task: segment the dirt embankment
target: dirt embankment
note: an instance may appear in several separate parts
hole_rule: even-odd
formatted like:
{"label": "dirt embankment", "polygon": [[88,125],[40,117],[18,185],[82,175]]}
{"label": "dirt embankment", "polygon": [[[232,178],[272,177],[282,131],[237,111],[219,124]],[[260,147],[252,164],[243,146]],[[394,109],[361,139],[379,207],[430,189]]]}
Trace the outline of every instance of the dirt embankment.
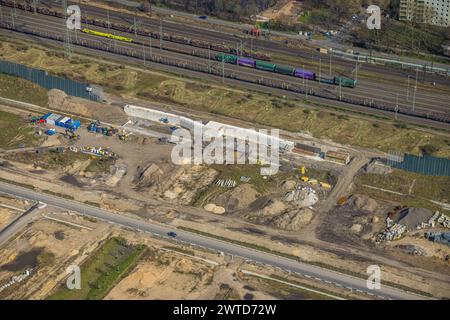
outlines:
{"label": "dirt embankment", "polygon": [[122,108],[118,106],[109,105],[69,96],[61,90],[53,89],[48,92],[48,105],[50,109],[57,110],[90,118],[98,119],[102,119],[102,121],[114,123],[125,123],[128,118]]}

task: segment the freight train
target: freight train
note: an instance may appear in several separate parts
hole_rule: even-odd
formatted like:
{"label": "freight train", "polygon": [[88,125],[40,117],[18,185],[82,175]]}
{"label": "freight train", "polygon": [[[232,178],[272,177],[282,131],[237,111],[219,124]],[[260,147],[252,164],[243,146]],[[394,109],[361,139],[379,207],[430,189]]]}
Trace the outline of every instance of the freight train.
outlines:
{"label": "freight train", "polygon": [[232,55],[226,55],[221,53],[215,55],[215,59],[218,61],[236,65],[258,69],[296,77],[328,84],[339,85],[344,87],[355,88],[356,84],[356,80],[344,77],[339,77],[339,76],[331,78],[317,77],[316,72],[309,71],[288,66],[283,66],[263,61],[255,60],[247,58],[239,57]]}
{"label": "freight train", "polygon": [[114,39],[127,42],[133,42],[133,39],[125,37],[101,32],[85,28],[84,27],[81,31],[88,34],[105,37],[112,39]]}
{"label": "freight train", "polygon": [[[231,54],[238,54],[237,49],[223,44],[213,43],[201,40],[191,39],[185,37],[173,35],[166,33],[161,34],[160,32],[151,31],[146,28],[136,28],[136,31],[129,25],[125,25],[121,23],[111,22],[113,23],[101,19],[83,15],[81,18],[81,22],[86,24],[114,30],[125,33],[136,34],[140,36],[151,37],[157,39],[161,38],[165,41],[179,43],[195,47]],[[27,3],[23,3],[11,0],[0,0],[0,4],[13,8],[31,12],[35,11],[34,6]],[[65,18],[66,16],[61,10],[54,8],[49,8],[40,6],[36,6],[36,12],[40,14],[61,18]],[[247,57],[253,57],[260,60],[267,61],[271,61],[271,57],[266,54],[258,52],[251,52],[247,50],[242,50],[241,55]]]}

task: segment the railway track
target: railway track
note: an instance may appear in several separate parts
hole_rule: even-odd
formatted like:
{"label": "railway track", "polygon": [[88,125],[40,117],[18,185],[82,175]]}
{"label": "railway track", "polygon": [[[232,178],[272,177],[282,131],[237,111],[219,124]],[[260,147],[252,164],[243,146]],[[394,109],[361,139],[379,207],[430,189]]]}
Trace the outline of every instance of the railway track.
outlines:
{"label": "railway track", "polygon": [[[365,80],[361,80],[357,87],[353,89],[341,88],[310,81],[303,82],[301,79],[269,72],[252,69],[248,69],[233,65],[226,64],[225,68],[227,72],[231,72],[231,76],[242,76],[246,78],[256,78],[258,81],[265,82],[277,81],[281,83],[281,87],[289,89],[289,87],[296,88],[301,87],[303,91],[312,94],[320,95],[333,99],[338,99],[342,97],[351,100],[361,100],[363,105],[386,104],[397,104],[397,93],[398,95],[398,107],[400,111],[407,112],[412,109],[412,101],[413,87],[411,84],[410,101],[406,101],[406,92],[405,88],[395,88],[387,89],[376,84],[367,84]],[[182,44],[164,41],[163,49],[164,55],[184,61],[188,60],[217,70],[221,68],[217,62],[204,60],[213,55],[210,50],[203,50],[199,49],[193,50]],[[450,105],[447,96],[429,94],[425,94],[422,89],[416,95],[416,101],[415,110],[425,114],[430,113],[442,113],[444,117],[448,113]],[[41,16],[19,11],[23,13],[18,15],[14,20],[17,25],[39,28],[57,33],[61,33],[62,25],[62,20],[55,17],[47,17],[45,21],[42,21]],[[144,47],[150,47],[151,41],[151,37],[138,36],[133,35],[133,39],[138,43],[128,45],[136,50],[142,50],[141,43]],[[152,43],[153,51],[159,50],[159,41]],[[111,32],[110,29],[97,27],[96,29],[103,32]],[[76,36],[82,39],[90,40],[84,34]],[[6,8],[5,12],[7,16],[11,14],[11,8]],[[113,44],[119,47],[124,48],[122,44],[117,44],[116,40]],[[125,33],[115,32],[115,34],[121,34],[129,36]],[[152,50],[147,48],[147,54]],[[193,55],[196,57],[187,57],[187,55]]]}
{"label": "railway track", "polygon": [[[126,23],[130,26],[134,24],[134,18],[136,17],[139,28],[148,28],[157,31],[162,25],[164,32],[172,33],[194,39],[201,39],[216,43],[218,42],[227,44],[233,47],[240,44],[240,40],[247,41],[247,50],[250,41],[253,45],[253,49],[258,49],[268,53],[274,53],[282,55],[286,55],[297,58],[302,58],[306,63],[312,59],[316,65],[319,61],[320,54],[315,50],[307,47],[299,48],[290,47],[279,41],[268,40],[257,38],[253,38],[251,42],[250,38],[209,29],[162,20],[155,19],[150,17],[136,16],[126,13],[113,11],[108,12],[104,9],[90,5],[82,4],[80,6],[84,15],[100,18],[105,22],[109,18],[110,22]],[[408,74],[415,73],[415,70],[402,69],[398,69],[390,67],[367,64],[366,70],[392,76],[400,76],[406,78]],[[333,57],[333,63],[348,69],[354,68],[355,63],[347,60]],[[57,10],[61,10],[61,5],[52,0],[40,0],[40,3],[44,4],[49,8]],[[448,84],[448,78],[436,75],[434,76],[429,75],[431,81],[443,84]],[[78,1],[68,1],[68,3],[78,4]]]}
{"label": "railway track", "polygon": [[[75,46],[76,51],[82,54],[98,57],[100,56],[121,64],[125,62],[134,65],[142,65],[142,58],[134,56],[132,50],[115,53],[105,50],[106,46],[101,49],[84,46]],[[333,106],[344,111],[357,112],[385,117],[392,118],[392,112],[374,108],[367,108],[367,106],[353,105],[345,101],[334,101]],[[1,33],[28,40],[39,40],[40,44],[53,45],[61,42],[63,38],[55,39],[49,39],[48,35],[44,34],[39,35],[35,30],[27,34],[21,31],[8,30],[0,28]],[[448,123],[401,113],[398,113],[398,119],[413,124],[429,126],[435,128],[448,129]],[[147,61],[146,66],[157,70],[173,72],[178,72],[181,66],[175,65],[170,65],[157,58],[155,62]],[[305,95],[294,92],[268,86],[266,86],[263,92],[281,95],[291,98],[301,98]],[[217,81],[217,75],[209,74],[201,70],[194,70],[192,68],[184,70],[187,76],[198,77],[212,81]],[[238,85],[246,88],[250,90],[261,91],[261,85],[229,78],[225,78],[226,83],[232,85]],[[318,103],[329,103],[328,99],[315,96],[307,98]]]}
{"label": "railway track", "polygon": [[[127,46],[123,47],[110,47],[108,44],[102,43],[96,40],[90,40],[77,38],[73,42],[74,45],[85,47],[110,53],[117,54],[137,59],[143,61],[142,52],[138,51]],[[190,63],[180,62],[179,60],[169,59],[159,56],[153,56],[151,57],[147,57],[147,61],[155,62],[173,67],[187,69],[192,71],[211,75],[220,76],[220,72],[205,69],[204,66]],[[36,30],[39,28],[29,29],[22,28],[21,30],[15,30],[20,32],[44,38],[51,39],[62,42],[64,38],[60,35],[39,30]],[[420,118],[420,116],[425,117],[421,122],[425,120],[428,122],[439,122],[450,123],[450,119],[441,116],[437,117],[434,115],[420,115],[416,113],[413,114],[399,110],[400,114],[408,116],[409,118],[416,117]],[[306,93],[300,88],[283,88],[276,84],[264,83],[257,81],[256,86],[262,86],[273,89],[282,89],[282,91],[290,92],[302,95]],[[227,72],[226,77],[244,83],[254,84],[256,83],[248,79],[239,78]],[[350,104],[363,105],[360,101],[353,101],[350,99],[345,98],[337,102],[340,104]],[[389,111],[389,107],[381,105],[365,105],[367,107],[382,111]],[[10,30],[14,30],[16,29],[3,23],[0,26]],[[320,95],[314,94],[314,98],[325,99],[330,99]],[[310,97],[314,93],[309,93]]]}

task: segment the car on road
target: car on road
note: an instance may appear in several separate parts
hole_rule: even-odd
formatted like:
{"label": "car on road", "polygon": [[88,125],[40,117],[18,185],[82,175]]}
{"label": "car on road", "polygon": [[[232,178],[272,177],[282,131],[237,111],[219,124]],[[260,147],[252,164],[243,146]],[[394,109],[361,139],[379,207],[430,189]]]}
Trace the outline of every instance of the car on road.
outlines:
{"label": "car on road", "polygon": [[208,16],[206,15],[202,15],[197,18],[204,20],[208,19]]}
{"label": "car on road", "polygon": [[170,232],[169,232],[166,234],[170,237],[174,238],[178,235],[174,232],[172,231]]}

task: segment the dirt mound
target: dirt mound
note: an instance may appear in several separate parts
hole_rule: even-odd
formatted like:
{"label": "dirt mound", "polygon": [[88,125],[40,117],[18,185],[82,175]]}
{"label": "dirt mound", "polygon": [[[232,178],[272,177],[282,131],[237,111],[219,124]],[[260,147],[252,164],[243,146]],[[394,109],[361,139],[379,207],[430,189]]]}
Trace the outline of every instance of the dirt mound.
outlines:
{"label": "dirt mound", "polygon": [[308,207],[314,205],[319,199],[316,193],[312,188],[308,187],[300,187],[285,194],[284,200],[288,202],[295,202],[298,206],[303,207]]}
{"label": "dirt mound", "polygon": [[218,196],[215,200],[216,203],[223,206],[227,212],[232,212],[246,208],[257,199],[258,195],[257,191],[249,184],[242,184],[233,189],[226,192]]}
{"label": "dirt mound", "polygon": [[286,190],[291,190],[296,187],[296,182],[293,180],[287,180],[282,183],[281,187]]}
{"label": "dirt mound", "polygon": [[138,174],[138,181],[137,186],[140,187],[150,187],[156,184],[159,184],[162,177],[163,177],[164,173],[160,168],[159,166],[153,163],[150,163],[150,164],[143,168]]}
{"label": "dirt mound", "polygon": [[283,202],[275,199],[270,201],[269,202],[260,212],[261,215],[266,216],[272,216],[280,213],[286,209],[287,207]]}
{"label": "dirt mound", "polygon": [[48,93],[48,104],[49,108],[60,111],[87,117],[101,119],[106,122],[115,122],[122,123],[126,122],[128,118],[127,116],[121,107],[103,104],[75,97],[69,96],[63,91],[56,89],[51,89]]}
{"label": "dirt mound", "polygon": [[370,198],[366,196],[359,195],[355,195],[350,198],[349,204],[359,210],[369,212],[375,212],[379,207],[378,203],[373,199]]}
{"label": "dirt mound", "polygon": [[287,212],[275,217],[269,221],[269,224],[277,228],[295,231],[299,230],[308,224],[312,220],[313,216],[313,211],[307,208],[303,208],[298,211],[291,212]]}

